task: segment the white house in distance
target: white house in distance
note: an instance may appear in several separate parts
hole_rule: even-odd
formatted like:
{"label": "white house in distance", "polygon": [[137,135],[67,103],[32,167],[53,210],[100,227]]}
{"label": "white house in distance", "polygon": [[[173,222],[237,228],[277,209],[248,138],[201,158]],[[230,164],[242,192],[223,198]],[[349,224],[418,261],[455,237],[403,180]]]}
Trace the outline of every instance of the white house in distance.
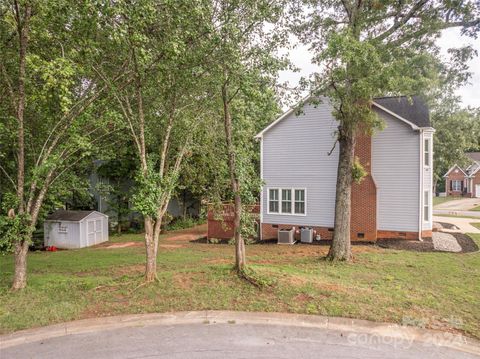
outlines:
{"label": "white house in distance", "polygon": [[54,246],[58,248],[69,249],[81,248],[95,245],[109,240],[108,224],[108,216],[102,213],[95,211],[75,211],[57,210],[46,218],[44,225],[44,246]]}
{"label": "white house in distance", "polygon": [[[355,152],[368,174],[360,184],[354,184],[352,190],[351,240],[363,240],[374,241],[378,238],[394,238],[419,239],[432,236],[433,129],[430,124],[429,110],[421,98],[391,97],[378,98],[372,101],[372,109],[385,121],[385,127],[371,137],[362,135],[357,138]],[[321,98],[319,104],[314,104],[309,97],[300,112],[294,108],[285,113],[256,136],[261,142],[261,174],[264,184],[261,194],[261,239],[277,238],[278,229],[310,227],[323,239],[331,239],[333,231],[338,154],[338,145],[329,156],[336,140],[334,133],[338,125],[332,114],[333,107],[327,98]]]}

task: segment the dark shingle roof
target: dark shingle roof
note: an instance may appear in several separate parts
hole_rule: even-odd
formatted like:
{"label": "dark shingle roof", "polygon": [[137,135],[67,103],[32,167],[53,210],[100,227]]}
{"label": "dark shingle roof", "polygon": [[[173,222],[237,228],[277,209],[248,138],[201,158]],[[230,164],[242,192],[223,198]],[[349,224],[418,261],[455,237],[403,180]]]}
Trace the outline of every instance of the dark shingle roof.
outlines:
{"label": "dark shingle roof", "polygon": [[46,218],[48,220],[56,220],[75,221],[79,221],[81,220],[90,214],[96,211],[83,211],[77,210],[79,211],[63,210],[57,210]]}
{"label": "dark shingle roof", "polygon": [[420,97],[416,96],[409,97],[405,96],[400,96],[396,97],[387,97],[375,98],[374,102],[398,115],[419,127],[431,127],[429,112],[429,110],[425,102]]}
{"label": "dark shingle roof", "polygon": [[476,161],[480,162],[480,152],[469,152],[471,153],[466,153],[467,157],[468,157],[474,161]]}

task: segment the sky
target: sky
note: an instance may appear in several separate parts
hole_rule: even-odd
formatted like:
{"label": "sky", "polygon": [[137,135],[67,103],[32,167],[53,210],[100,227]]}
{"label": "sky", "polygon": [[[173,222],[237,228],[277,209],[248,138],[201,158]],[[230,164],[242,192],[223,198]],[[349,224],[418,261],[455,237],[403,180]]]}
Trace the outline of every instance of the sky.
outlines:
{"label": "sky", "polygon": [[[449,29],[443,31],[442,36],[436,41],[440,48],[442,56],[446,56],[448,48],[460,47],[466,45],[472,45],[478,51],[479,55],[473,59],[468,64],[472,76],[467,84],[457,90],[456,94],[461,97],[463,106],[480,107],[480,39],[473,39],[466,36],[462,36],[459,29]],[[294,65],[300,69],[300,72],[283,71],[280,75],[280,82],[289,82],[292,87],[297,85],[299,80],[302,76],[307,77],[316,71],[317,67],[310,62],[311,56],[307,46],[298,45],[292,50],[290,50],[289,56]]]}

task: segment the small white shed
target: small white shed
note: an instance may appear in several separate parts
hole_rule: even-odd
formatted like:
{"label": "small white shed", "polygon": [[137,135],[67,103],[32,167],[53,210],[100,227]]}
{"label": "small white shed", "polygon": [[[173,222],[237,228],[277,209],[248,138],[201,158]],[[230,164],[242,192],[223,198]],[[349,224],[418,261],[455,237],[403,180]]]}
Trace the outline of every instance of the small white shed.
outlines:
{"label": "small white shed", "polygon": [[44,246],[54,246],[58,248],[70,249],[81,248],[95,245],[103,242],[108,241],[108,216],[102,213],[95,211],[77,211],[57,210],[46,218],[44,225]]}

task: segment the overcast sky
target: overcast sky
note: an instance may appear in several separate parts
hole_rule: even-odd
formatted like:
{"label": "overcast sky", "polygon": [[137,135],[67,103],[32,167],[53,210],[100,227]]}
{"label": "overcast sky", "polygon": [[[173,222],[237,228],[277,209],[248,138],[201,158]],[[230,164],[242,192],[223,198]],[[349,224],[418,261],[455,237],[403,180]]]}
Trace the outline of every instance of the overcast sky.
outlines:
{"label": "overcast sky", "polygon": [[[288,81],[291,86],[296,86],[299,80],[302,76],[307,77],[316,71],[316,68],[310,61],[311,56],[307,47],[298,45],[296,48],[290,51],[290,58],[294,65],[300,69],[300,72],[289,72],[285,71],[280,74],[280,82]],[[464,107],[469,106],[480,107],[480,57],[477,56],[468,63],[472,76],[468,84],[459,89],[456,93],[461,97]],[[480,39],[476,40],[465,36],[460,36],[460,30],[456,29],[450,29],[444,31],[441,38],[437,41],[442,53],[445,57],[449,48],[458,47],[469,44],[473,46],[480,54]]]}

